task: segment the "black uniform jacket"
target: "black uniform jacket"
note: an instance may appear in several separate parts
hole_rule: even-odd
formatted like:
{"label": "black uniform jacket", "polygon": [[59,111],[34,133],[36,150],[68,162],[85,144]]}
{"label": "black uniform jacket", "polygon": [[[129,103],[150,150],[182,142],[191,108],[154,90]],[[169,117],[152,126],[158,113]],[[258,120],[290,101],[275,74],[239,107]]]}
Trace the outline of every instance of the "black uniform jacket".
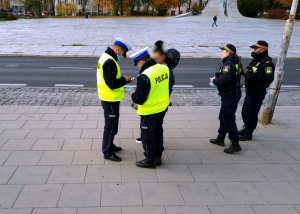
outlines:
{"label": "black uniform jacket", "polygon": [[249,95],[262,95],[266,94],[266,90],[273,81],[274,79],[274,75],[275,67],[271,57],[270,58],[267,51],[260,54],[259,54],[252,60],[247,68],[247,72],[245,74],[245,80],[246,94]]}

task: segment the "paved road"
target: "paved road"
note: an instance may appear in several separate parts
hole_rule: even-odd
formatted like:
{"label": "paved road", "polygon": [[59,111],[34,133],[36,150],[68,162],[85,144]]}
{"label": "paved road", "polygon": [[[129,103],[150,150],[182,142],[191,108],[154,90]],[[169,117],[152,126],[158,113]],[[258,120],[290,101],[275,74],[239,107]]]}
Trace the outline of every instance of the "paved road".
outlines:
{"label": "paved road", "polygon": [[[95,75],[97,60],[96,58],[43,58],[21,57],[0,57],[0,84],[27,84],[28,87],[53,87],[58,84],[73,84],[82,85],[85,87],[95,87]],[[187,85],[195,87],[208,87],[208,78],[212,76],[218,69],[220,61],[217,59],[183,59],[175,70],[176,80],[176,85],[180,86]],[[283,83],[285,85],[300,85],[300,59],[289,59],[286,64],[286,71]],[[120,63],[124,74],[136,76],[138,72],[137,67],[133,67],[132,60],[125,60]],[[245,65],[250,61],[247,60],[243,60]]]}

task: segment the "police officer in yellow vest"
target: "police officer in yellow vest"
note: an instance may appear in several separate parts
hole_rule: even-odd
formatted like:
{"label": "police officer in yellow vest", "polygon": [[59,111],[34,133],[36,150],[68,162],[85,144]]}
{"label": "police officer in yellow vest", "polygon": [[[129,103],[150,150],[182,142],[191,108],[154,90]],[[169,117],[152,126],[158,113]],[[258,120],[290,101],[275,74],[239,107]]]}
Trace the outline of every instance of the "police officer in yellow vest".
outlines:
{"label": "police officer in yellow vest", "polygon": [[126,52],[132,49],[130,46],[125,40],[119,38],[115,40],[115,41],[111,49],[109,46],[106,51],[101,56],[98,62],[97,71],[97,82],[98,96],[101,102],[104,112],[105,124],[104,128],[103,137],[102,149],[105,159],[113,161],[121,161],[122,159],[114,153],[121,151],[122,147],[117,147],[113,142],[114,138],[118,131],[120,101],[124,100],[124,90],[123,86],[132,81],[132,77],[128,76],[122,76],[121,70],[118,61],[126,57]]}
{"label": "police officer in yellow vest", "polygon": [[140,69],[140,74],[137,79],[137,86],[136,90],[132,95],[132,101],[138,105],[137,114],[141,116],[141,122],[140,126],[143,146],[146,159],[136,162],[136,166],[144,168],[154,168],[162,164],[161,157],[164,149],[163,144],[163,123],[164,117],[170,102],[169,83],[170,72],[168,67],[166,65],[158,64],[153,60],[152,61],[147,47],[130,56],[134,62]]}

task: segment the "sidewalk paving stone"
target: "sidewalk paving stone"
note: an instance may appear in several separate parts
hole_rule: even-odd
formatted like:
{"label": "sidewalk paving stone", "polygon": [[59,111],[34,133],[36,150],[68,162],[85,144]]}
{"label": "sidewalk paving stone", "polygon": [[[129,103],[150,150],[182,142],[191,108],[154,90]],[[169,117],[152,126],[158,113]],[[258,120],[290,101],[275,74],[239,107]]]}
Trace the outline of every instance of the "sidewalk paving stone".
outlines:
{"label": "sidewalk paving stone", "polygon": [[252,207],[246,206],[209,206],[209,210],[211,211],[211,214],[257,214],[250,208]]}
{"label": "sidewalk paving stone", "polygon": [[56,207],[62,187],[62,185],[58,184],[50,184],[44,185],[46,184],[42,185],[25,185],[20,195],[14,205],[15,208],[26,208],[45,207]]}
{"label": "sidewalk paving stone", "polygon": [[268,213],[277,214],[284,214],[282,213],[291,214],[299,214],[295,208],[293,206],[289,205],[254,205],[252,207],[255,212],[255,214],[264,214]]}
{"label": "sidewalk paving stone", "polygon": [[63,184],[68,183],[66,184],[75,183],[83,183],[84,181],[87,166],[83,165],[74,165],[72,166],[54,166],[47,181],[48,184],[52,183]]}
{"label": "sidewalk paving stone", "polygon": [[111,183],[121,182],[121,173],[120,166],[116,165],[88,165],[88,166],[85,178],[85,183],[100,183],[104,182]]}
{"label": "sidewalk paving stone", "polygon": [[156,169],[156,172],[159,182],[193,182],[194,180],[194,179],[187,165],[181,164],[169,164],[167,165],[163,165],[160,167]]}
{"label": "sidewalk paving stone", "polygon": [[43,152],[41,151],[14,151],[5,163],[5,165],[37,165],[43,154]]}
{"label": "sidewalk paving stone", "polygon": [[1,122],[0,123],[0,129],[19,129],[23,127],[25,123],[25,121],[3,121]]}
{"label": "sidewalk paving stone", "polygon": [[0,214],[32,214],[32,209],[28,208],[30,209],[0,209]]}
{"label": "sidewalk paving stone", "polygon": [[9,181],[9,184],[45,184],[47,180],[52,169],[52,167],[50,166],[19,166],[14,174]]}
{"label": "sidewalk paving stone", "polygon": [[155,170],[150,170],[136,167],[135,165],[122,165],[121,168],[122,182],[127,183],[133,182],[137,182],[150,183],[150,182],[157,183],[158,181],[158,179]]}
{"label": "sidewalk paving stone", "polygon": [[74,151],[45,151],[43,155],[40,161],[39,160],[39,165],[67,165],[71,164],[74,156]]}
{"label": "sidewalk paving stone", "polygon": [[99,213],[108,214],[121,214],[121,208],[119,207],[99,207],[95,208],[78,208],[78,210],[77,214],[93,214],[97,213],[101,214]]}
{"label": "sidewalk paving stone", "polygon": [[37,140],[33,139],[11,139],[13,140],[8,140],[1,148],[1,150],[15,151],[24,150],[30,150],[35,142]]}
{"label": "sidewalk paving stone", "polygon": [[101,190],[101,184],[64,184],[63,189],[58,203],[58,207],[95,207],[100,206]]}
{"label": "sidewalk paving stone", "polygon": [[49,150],[61,150],[63,145],[64,139],[38,139],[31,149],[32,150],[46,151]]}
{"label": "sidewalk paving stone", "polygon": [[140,213],[147,214],[166,214],[165,209],[164,207],[156,206],[154,207],[123,207],[122,210],[122,214],[142,214]]}
{"label": "sidewalk paving stone", "polygon": [[32,213],[33,214],[75,214],[77,213],[77,209],[73,208],[35,208]]}
{"label": "sidewalk paving stone", "polygon": [[0,184],[6,184],[9,180],[17,168],[17,166],[0,166]]}

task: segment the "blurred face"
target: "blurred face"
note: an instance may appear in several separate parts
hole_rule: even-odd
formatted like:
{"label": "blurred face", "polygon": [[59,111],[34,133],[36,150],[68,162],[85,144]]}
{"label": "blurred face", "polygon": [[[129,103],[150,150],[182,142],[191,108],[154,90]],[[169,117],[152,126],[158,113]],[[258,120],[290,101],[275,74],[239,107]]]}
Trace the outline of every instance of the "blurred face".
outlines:
{"label": "blurred face", "polygon": [[123,56],[125,52],[125,49],[123,47],[116,45],[112,47],[114,48],[113,49],[117,55],[123,57],[121,58],[125,58]]}
{"label": "blurred face", "polygon": [[152,57],[156,62],[156,63],[160,64],[164,64],[166,59],[166,55],[158,51],[152,53]]}
{"label": "blurred face", "polygon": [[253,49],[253,52],[257,54],[259,54],[266,51],[268,49],[264,48],[257,48]]}
{"label": "blurred face", "polygon": [[228,51],[224,50],[223,49],[220,55],[221,60],[222,60],[229,56],[230,55]]}

